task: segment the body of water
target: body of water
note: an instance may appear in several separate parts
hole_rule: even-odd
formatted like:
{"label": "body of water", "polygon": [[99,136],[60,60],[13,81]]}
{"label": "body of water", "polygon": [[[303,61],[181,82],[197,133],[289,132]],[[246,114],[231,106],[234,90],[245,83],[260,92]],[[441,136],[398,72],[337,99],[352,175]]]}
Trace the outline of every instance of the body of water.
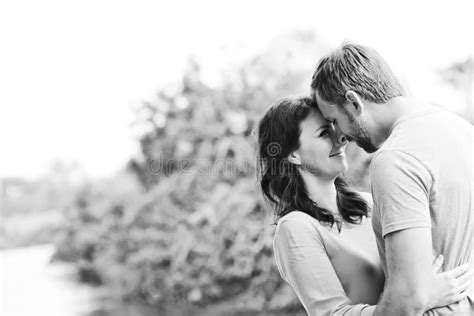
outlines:
{"label": "body of water", "polygon": [[70,265],[62,263],[48,263],[54,251],[53,245],[37,246],[4,250],[0,252],[0,314],[5,316],[28,315],[73,316],[86,315],[97,310],[100,298],[105,296],[104,289],[91,287],[76,282],[74,268]]}

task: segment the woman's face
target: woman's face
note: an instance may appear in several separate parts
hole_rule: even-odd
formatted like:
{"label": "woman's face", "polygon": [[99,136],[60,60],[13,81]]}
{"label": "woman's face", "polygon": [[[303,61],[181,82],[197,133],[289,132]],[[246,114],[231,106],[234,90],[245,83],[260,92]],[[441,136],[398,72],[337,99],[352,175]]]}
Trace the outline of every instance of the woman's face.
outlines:
{"label": "woman's face", "polygon": [[319,112],[313,110],[308,116],[300,125],[301,133],[299,141],[300,145],[299,149],[295,151],[295,156],[299,158],[302,169],[307,171],[315,175],[331,178],[336,177],[347,170],[347,164],[345,152],[345,146],[347,142],[342,143],[337,142],[337,137],[334,125],[326,121]]}

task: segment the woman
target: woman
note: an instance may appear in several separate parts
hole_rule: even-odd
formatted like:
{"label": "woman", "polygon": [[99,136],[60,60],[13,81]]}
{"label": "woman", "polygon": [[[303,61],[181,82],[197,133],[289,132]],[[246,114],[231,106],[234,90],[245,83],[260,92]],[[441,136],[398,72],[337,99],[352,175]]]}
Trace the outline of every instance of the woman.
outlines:
{"label": "woman", "polygon": [[[370,220],[371,198],[369,194],[357,192],[349,186],[342,175],[347,169],[344,135],[338,140],[333,126],[323,119],[316,106],[310,98],[284,100],[271,107],[259,122],[258,131],[260,182],[263,193],[274,208],[278,222],[274,239],[274,249],[277,266],[283,279],[291,285],[309,315],[372,315],[384,285],[384,277]],[[428,309],[453,303],[465,297],[472,271],[463,274],[467,265],[442,273],[437,273],[442,263],[442,255],[433,262],[434,281]]]}

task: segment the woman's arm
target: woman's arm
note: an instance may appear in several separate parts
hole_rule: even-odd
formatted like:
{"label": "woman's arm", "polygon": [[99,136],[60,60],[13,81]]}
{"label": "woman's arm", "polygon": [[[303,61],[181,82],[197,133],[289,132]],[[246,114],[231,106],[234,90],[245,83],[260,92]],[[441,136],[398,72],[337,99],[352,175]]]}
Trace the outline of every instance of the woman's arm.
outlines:
{"label": "woman's arm", "polygon": [[325,250],[324,245],[317,230],[308,221],[292,218],[288,220],[281,219],[276,232],[274,242],[275,256],[278,268],[284,280],[290,284],[309,315],[346,315],[372,315],[375,307],[367,304],[353,304],[347,296],[340,282]]}
{"label": "woman's arm", "polygon": [[[294,217],[290,219],[282,218],[276,229],[273,247],[277,266],[283,279],[290,284],[309,315],[343,315],[347,316],[374,315],[376,306],[365,304],[353,304],[347,296],[330,261],[319,233],[306,218]],[[439,257],[432,265],[434,277],[433,285],[429,292],[430,302],[428,309],[453,303],[465,298],[474,272],[470,266],[466,264],[445,272],[439,272],[443,261]]]}

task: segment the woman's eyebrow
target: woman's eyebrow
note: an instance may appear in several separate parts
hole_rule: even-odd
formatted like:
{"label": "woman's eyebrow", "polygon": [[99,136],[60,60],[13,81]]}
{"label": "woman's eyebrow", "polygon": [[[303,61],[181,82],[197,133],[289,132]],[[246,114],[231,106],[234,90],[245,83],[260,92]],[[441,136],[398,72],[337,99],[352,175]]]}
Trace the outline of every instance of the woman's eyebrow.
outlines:
{"label": "woman's eyebrow", "polygon": [[317,132],[322,129],[324,128],[328,128],[331,126],[327,124],[326,124],[324,125],[323,125],[316,130],[315,132]]}

